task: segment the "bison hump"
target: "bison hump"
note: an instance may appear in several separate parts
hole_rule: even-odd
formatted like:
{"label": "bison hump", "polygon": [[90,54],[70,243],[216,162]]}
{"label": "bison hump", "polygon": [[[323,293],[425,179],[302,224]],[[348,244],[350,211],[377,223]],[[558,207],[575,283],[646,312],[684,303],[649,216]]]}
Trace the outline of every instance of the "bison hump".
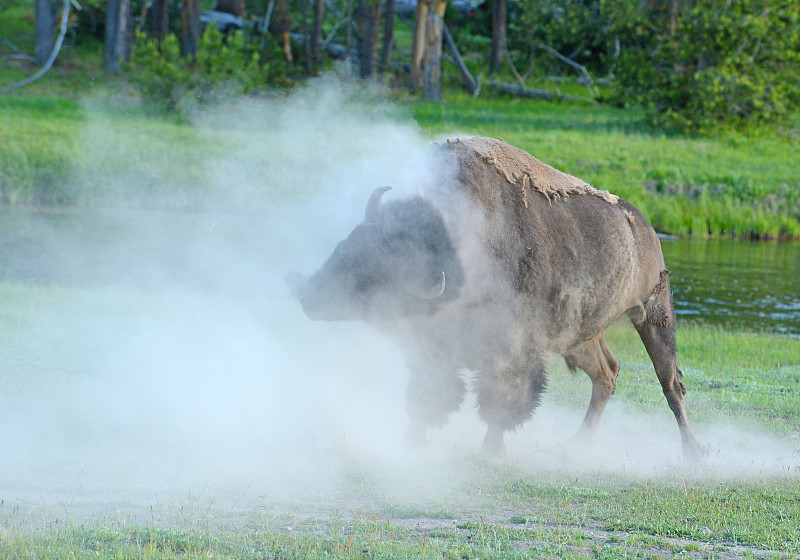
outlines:
{"label": "bison hump", "polygon": [[[526,190],[538,191],[549,199],[587,194],[595,195],[612,204],[616,204],[618,197],[605,191],[599,191],[580,179],[556,169],[540,161],[523,150],[507,144],[503,140],[483,137],[471,137],[452,141],[448,140],[447,145],[455,154],[462,166],[475,165],[476,161],[492,167],[510,183],[518,185],[523,194],[522,201],[527,206],[524,195]],[[477,154],[478,158],[473,158]]]}

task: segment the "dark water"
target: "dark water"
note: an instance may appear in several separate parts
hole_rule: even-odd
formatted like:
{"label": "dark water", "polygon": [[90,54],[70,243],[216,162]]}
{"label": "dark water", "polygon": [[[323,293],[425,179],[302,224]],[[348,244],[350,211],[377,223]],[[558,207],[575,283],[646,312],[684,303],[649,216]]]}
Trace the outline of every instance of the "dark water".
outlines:
{"label": "dark water", "polygon": [[266,273],[277,250],[269,221],[258,215],[243,216],[223,213],[179,212],[164,211],[18,210],[0,209],[0,281],[94,289],[107,287],[139,289],[184,288],[230,292],[263,290]]}
{"label": "dark water", "polygon": [[774,243],[739,241],[679,241],[661,240],[667,266],[672,272],[670,276],[676,313],[679,319],[749,329],[769,331],[792,336],[800,336],[800,244]]}
{"label": "dark water", "polygon": [[[199,287],[213,285],[220,289],[259,290],[265,268],[286,264],[270,262],[269,253],[287,252],[275,244],[276,232],[268,232],[270,219],[265,217],[249,222],[236,216],[215,216],[194,213],[134,212],[130,213],[35,211],[0,209],[0,281],[92,286],[123,283],[145,288],[169,280],[185,286]],[[661,240],[667,265],[670,270],[676,313],[680,320],[766,331],[800,337],[800,244],[708,241]],[[279,244],[292,244],[285,237]]]}

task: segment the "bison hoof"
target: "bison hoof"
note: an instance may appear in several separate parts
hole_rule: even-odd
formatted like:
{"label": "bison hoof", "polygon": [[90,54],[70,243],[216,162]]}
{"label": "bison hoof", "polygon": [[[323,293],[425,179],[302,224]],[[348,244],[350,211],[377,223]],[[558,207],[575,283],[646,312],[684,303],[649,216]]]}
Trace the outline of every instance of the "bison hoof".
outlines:
{"label": "bison hoof", "polygon": [[502,461],[506,458],[506,454],[507,454],[505,445],[502,443],[499,445],[490,445],[488,446],[484,443],[481,450],[480,455],[481,458],[486,460],[493,461]]}
{"label": "bison hoof", "polygon": [[503,460],[506,456],[506,448],[504,442],[502,431],[494,430],[490,428],[484,440],[480,455],[482,458],[492,460]]}
{"label": "bison hoof", "polygon": [[566,441],[566,447],[571,450],[578,451],[583,451],[592,449],[594,444],[594,435],[591,430],[581,427],[577,432]]}
{"label": "bison hoof", "polygon": [[702,463],[709,452],[702,447],[695,440],[683,441],[683,454],[684,462],[694,465]]}
{"label": "bison hoof", "polygon": [[284,281],[293,296],[298,297],[300,296],[307,282],[305,278],[300,274],[294,271],[292,271],[285,276]]}
{"label": "bison hoof", "polygon": [[421,429],[412,425],[407,429],[404,440],[406,448],[413,451],[419,451],[425,449],[427,446],[427,439],[424,428]]}

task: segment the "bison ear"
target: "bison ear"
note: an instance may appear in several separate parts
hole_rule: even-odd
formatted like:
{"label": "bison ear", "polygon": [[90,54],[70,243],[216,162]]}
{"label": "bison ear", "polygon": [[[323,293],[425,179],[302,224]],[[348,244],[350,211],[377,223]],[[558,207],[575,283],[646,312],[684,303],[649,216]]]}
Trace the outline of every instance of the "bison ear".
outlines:
{"label": "bison ear", "polygon": [[390,185],[377,188],[372,192],[368,201],[365,213],[365,223],[379,223],[381,220],[381,198],[385,192],[391,189]]}

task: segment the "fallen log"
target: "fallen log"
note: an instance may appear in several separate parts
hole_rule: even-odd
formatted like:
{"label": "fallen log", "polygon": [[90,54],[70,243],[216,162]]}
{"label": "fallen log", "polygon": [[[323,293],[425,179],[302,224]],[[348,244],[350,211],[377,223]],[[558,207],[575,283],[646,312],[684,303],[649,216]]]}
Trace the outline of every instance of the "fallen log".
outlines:
{"label": "fallen log", "polygon": [[502,83],[491,80],[487,82],[488,87],[510,95],[540,99],[552,99],[581,102],[594,104],[598,102],[594,99],[586,97],[561,93],[557,91],[543,90],[525,87],[519,85],[513,84]]}

